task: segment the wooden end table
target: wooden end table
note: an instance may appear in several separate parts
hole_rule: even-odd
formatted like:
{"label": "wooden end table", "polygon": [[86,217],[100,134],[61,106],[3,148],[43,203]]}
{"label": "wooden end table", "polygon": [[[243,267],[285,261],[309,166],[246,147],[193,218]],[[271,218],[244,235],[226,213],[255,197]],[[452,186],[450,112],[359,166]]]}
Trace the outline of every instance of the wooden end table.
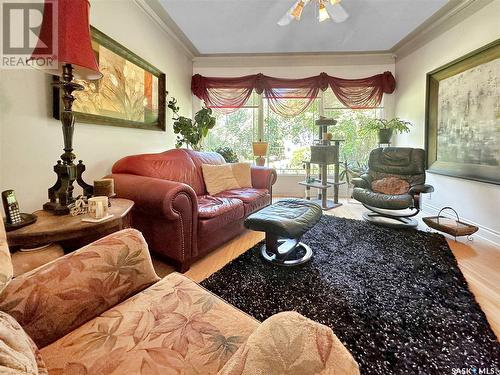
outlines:
{"label": "wooden end table", "polygon": [[81,220],[84,215],[74,216],[69,215],[57,216],[51,212],[41,210],[33,213],[39,217],[35,223],[27,226],[7,233],[7,241],[11,250],[36,248],[42,246],[55,243],[61,245],[66,253],[82,247],[102,237],[125,228],[130,227],[130,213],[133,206],[134,202],[130,200],[118,198],[112,198],[109,213],[115,215],[108,220],[97,223],[92,223],[82,222]]}

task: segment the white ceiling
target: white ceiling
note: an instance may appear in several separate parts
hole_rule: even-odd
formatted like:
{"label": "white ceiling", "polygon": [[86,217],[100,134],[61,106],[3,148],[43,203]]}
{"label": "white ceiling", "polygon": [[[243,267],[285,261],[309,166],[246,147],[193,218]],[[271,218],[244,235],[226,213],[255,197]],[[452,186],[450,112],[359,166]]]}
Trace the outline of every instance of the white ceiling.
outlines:
{"label": "white ceiling", "polygon": [[339,25],[330,20],[319,23],[317,19],[317,6],[313,0],[304,10],[301,20],[284,27],[278,26],[277,22],[293,4],[295,0],[159,0],[170,17],[201,54],[292,53],[351,52],[376,51],[385,51],[390,49],[447,3],[447,0],[343,0],[342,5],[351,17]]}

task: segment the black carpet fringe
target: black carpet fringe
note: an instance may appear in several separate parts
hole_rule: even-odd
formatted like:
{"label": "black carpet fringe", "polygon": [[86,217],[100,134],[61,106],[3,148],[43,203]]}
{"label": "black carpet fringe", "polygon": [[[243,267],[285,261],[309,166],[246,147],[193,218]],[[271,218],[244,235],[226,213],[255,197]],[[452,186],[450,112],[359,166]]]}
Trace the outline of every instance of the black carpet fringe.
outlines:
{"label": "black carpet fringe", "polygon": [[324,216],[320,222],[302,238],[314,251],[312,262],[292,269],[274,266],[261,259],[259,252],[260,244],[239,257],[200,284],[261,321],[280,311],[294,310],[312,319],[329,326],[355,357],[363,374],[455,374],[454,369],[485,369],[500,370],[500,346],[482,311],[472,295],[452,253],[443,236],[414,230],[400,230],[380,227],[361,221]]}

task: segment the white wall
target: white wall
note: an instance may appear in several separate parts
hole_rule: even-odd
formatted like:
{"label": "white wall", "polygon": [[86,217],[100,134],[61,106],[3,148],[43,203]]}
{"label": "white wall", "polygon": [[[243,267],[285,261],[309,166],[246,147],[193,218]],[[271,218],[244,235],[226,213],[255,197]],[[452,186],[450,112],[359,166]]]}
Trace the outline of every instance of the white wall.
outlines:
{"label": "white wall", "polygon": [[[281,78],[302,78],[315,75],[324,72],[330,75],[345,78],[362,78],[388,71],[395,72],[395,65],[393,56],[389,54],[381,55],[333,55],[327,56],[323,55],[311,56],[279,56],[236,58],[196,58],[194,64],[193,71],[204,76],[223,77],[239,76],[260,73]],[[284,196],[304,196],[304,187],[297,183],[304,180],[304,176],[286,175],[279,175],[273,190],[274,194]],[[394,94],[391,95],[384,95],[384,111],[386,117],[394,117]],[[339,196],[347,196],[347,187],[341,186]],[[311,189],[311,194],[316,194],[317,189]],[[198,106],[195,99],[194,111]],[[329,194],[333,194],[333,189],[330,189]]]}
{"label": "white wall", "polygon": [[[56,174],[51,170],[62,151],[63,142],[60,122],[52,118],[51,108],[52,102],[49,76],[41,72],[33,70],[9,71],[1,72],[0,94],[0,190],[11,188],[16,190],[22,211],[29,212],[39,209],[47,200],[47,190],[55,181]],[[91,24],[161,70],[166,73],[169,96],[175,96],[184,115],[191,116],[192,102],[190,84],[192,73],[192,58],[133,1],[105,0],[92,0],[91,5]],[[115,161],[124,156],[137,153],[162,151],[174,147],[174,138],[172,129],[171,112],[167,110],[167,131],[163,132],[84,124],[75,124],[74,149],[78,159],[83,159],[87,169],[83,177],[88,183],[108,173]]]}
{"label": "white wall", "polygon": [[[397,139],[397,145],[404,146],[424,147],[425,139],[425,103],[426,73],[489,43],[500,37],[500,0],[494,1],[411,53],[396,60],[396,72],[397,88],[395,93],[396,97],[395,115],[412,122],[416,125],[409,134],[399,135]],[[436,192],[424,199],[424,209],[429,212],[433,212],[444,206],[453,206],[468,221],[475,223],[480,226],[480,235],[495,242],[500,244],[500,220],[498,216],[500,209],[500,185],[482,183],[427,173],[428,183],[434,185]]]}

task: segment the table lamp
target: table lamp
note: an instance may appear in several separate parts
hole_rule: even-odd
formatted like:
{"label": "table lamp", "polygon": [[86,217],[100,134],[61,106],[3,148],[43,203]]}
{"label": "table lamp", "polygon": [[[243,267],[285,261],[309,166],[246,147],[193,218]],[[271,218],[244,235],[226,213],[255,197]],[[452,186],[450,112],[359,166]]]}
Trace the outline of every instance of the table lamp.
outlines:
{"label": "table lamp", "polygon": [[[64,145],[64,151],[54,168],[57,178],[56,183],[48,189],[49,202],[44,204],[43,209],[53,211],[57,215],[68,214],[70,205],[74,202],[73,191],[73,182],[76,181],[82,187],[84,196],[92,196],[93,187],[83,181],[82,174],[85,170],[85,166],[81,160],[76,166],[73,162],[76,157],[73,151],[73,139],[75,115],[72,111],[72,104],[75,99],[71,92],[78,90],[84,90],[83,86],[73,81],[74,77],[87,80],[94,80],[102,78],[91,43],[89,19],[89,11],[90,5],[88,0],[58,0],[57,5],[57,20],[53,20],[53,13],[49,11],[46,5],[40,31],[39,39],[30,59],[31,65],[36,68],[40,66],[36,61],[47,57],[47,46],[57,43],[50,66],[44,66],[42,70],[47,73],[60,76],[61,80],[54,84],[62,88],[62,99],[64,106],[61,117]],[[57,31],[56,38],[52,38]]]}
{"label": "table lamp", "polygon": [[256,155],[256,165],[260,166],[264,166],[265,164],[265,157],[267,154],[268,147],[268,143],[266,142],[258,141],[260,142],[253,142],[252,147],[253,145],[253,152],[255,157]]}

